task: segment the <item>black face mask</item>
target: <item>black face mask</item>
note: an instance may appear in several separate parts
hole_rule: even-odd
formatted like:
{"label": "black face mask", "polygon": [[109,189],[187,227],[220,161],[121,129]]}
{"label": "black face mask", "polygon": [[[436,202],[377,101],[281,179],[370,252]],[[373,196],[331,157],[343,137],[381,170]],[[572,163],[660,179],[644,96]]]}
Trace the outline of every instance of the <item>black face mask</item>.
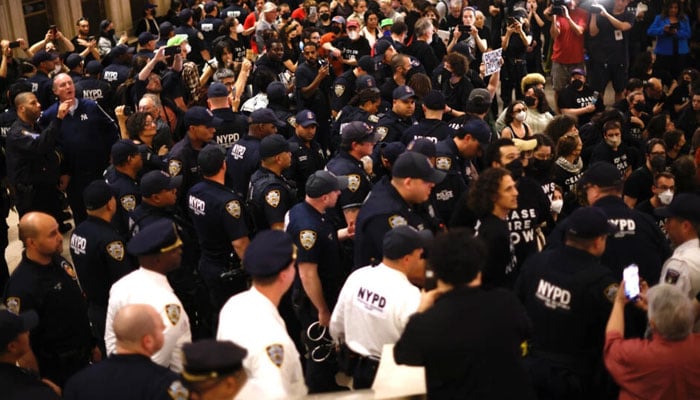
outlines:
{"label": "black face mask", "polygon": [[531,173],[540,176],[544,176],[549,174],[553,165],[554,161],[553,159],[543,160],[535,158],[531,158],[527,170]]}
{"label": "black face mask", "polygon": [[513,176],[513,179],[517,179],[523,175],[524,169],[522,162],[520,159],[516,159],[506,165],[505,168],[510,171]]}
{"label": "black face mask", "polygon": [[115,29],[110,29],[112,30],[108,30],[107,33],[108,37],[112,38],[115,34]]}
{"label": "black face mask", "polygon": [[331,19],[330,14],[320,14],[320,19],[325,22],[326,22]]}
{"label": "black face mask", "polygon": [[653,156],[650,161],[651,167],[653,172],[662,172],[665,170],[666,166],[666,160],[665,156]]}
{"label": "black face mask", "polygon": [[633,105],[634,109],[639,112],[643,112],[646,111],[646,103],[644,102],[639,102]]}
{"label": "black face mask", "polygon": [[338,34],[340,34],[341,30],[341,28],[335,25],[330,28],[331,32],[337,35]]}
{"label": "black face mask", "polygon": [[286,12],[282,14],[281,18],[285,20],[289,19],[291,17],[291,13],[290,12]]}
{"label": "black face mask", "polygon": [[525,103],[527,107],[533,107],[535,104],[537,99],[534,97],[529,96],[525,96],[524,99],[524,103]]}
{"label": "black face mask", "polygon": [[572,88],[576,90],[580,90],[584,85],[584,82],[578,79],[574,79],[570,84]]}

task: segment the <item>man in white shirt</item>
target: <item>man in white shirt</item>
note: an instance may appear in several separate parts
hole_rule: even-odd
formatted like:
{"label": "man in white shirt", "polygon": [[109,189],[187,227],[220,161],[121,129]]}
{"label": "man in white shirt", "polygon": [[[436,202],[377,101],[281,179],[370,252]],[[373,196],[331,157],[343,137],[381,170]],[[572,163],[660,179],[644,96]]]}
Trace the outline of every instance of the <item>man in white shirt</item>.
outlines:
{"label": "man in white shirt", "polygon": [[183,344],[191,342],[190,323],[181,303],[175,294],[167,279],[166,274],[180,266],[182,251],[182,242],[177,234],[176,228],[171,220],[164,218],[140,230],[127,244],[127,251],[138,257],[140,268],[123,277],[112,286],[110,292],[105,331],[105,342],[107,353],[112,355],[116,348],[116,339],[113,327],[114,317],[121,308],[129,304],[147,304],[153,306],[162,317],[165,328],[163,332],[164,342],[163,347],[150,358],[155,362],[176,372],[182,371],[182,361],[181,348]]}
{"label": "man in white shirt", "polygon": [[418,231],[407,224],[392,229],[385,234],[383,240],[383,260],[379,265],[360,268],[349,276],[342,289],[331,317],[330,328],[331,336],[337,341],[344,342],[350,350],[359,356],[353,375],[353,387],[357,389],[368,388],[372,386],[384,344],[393,344],[399,339],[409,318],[419,307],[421,296],[419,289],[410,282],[408,276],[424,275],[425,268],[424,249],[432,236],[430,230]]}
{"label": "man in white shirt", "polygon": [[283,231],[268,230],[258,233],[246,249],[243,260],[243,266],[252,278],[252,287],[247,291],[231,297],[225,304],[220,313],[217,339],[233,341],[246,349],[248,354],[242,362],[249,379],[236,399],[296,399],[304,396],[307,392],[298,351],[287,332],[285,323],[277,309],[282,297],[290,288],[294,280],[296,255],[291,237]]}

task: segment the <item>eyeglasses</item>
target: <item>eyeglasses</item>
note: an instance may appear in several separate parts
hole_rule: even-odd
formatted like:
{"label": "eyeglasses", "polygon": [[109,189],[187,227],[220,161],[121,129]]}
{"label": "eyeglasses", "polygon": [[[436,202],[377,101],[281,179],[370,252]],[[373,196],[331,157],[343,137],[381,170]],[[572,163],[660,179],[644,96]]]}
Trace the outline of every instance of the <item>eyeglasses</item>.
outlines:
{"label": "eyeglasses", "polygon": [[658,151],[656,152],[651,152],[650,154],[653,156],[664,156],[667,154],[663,151]]}

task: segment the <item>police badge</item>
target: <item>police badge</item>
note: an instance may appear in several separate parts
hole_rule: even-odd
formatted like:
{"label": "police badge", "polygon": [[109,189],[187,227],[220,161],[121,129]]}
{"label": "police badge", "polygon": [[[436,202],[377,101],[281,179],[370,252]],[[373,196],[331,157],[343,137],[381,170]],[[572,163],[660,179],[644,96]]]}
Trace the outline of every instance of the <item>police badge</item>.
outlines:
{"label": "police badge", "polygon": [[284,359],[284,347],[280,344],[273,344],[266,347],[266,352],[271,361],[278,367],[281,367]]}
{"label": "police badge", "polygon": [[376,133],[377,133],[379,137],[379,141],[383,141],[386,136],[387,136],[388,132],[388,128],[383,126],[376,128]]}
{"label": "police badge", "polygon": [[180,318],[181,310],[179,305],[177,304],[167,304],[165,307],[166,314],[169,320],[172,324],[172,325],[176,325],[178,322]]}
{"label": "police badge", "polygon": [[241,214],[241,207],[239,201],[235,200],[233,200],[226,203],[225,208],[228,213],[235,218],[240,218]]}
{"label": "police badge", "polygon": [[451,167],[451,163],[452,161],[450,157],[437,157],[436,160],[436,168],[442,170],[449,170]]}
{"label": "police badge", "polygon": [[398,226],[408,225],[407,221],[403,216],[399,215],[393,215],[388,218],[388,222],[391,228],[394,228]]}
{"label": "police badge", "polygon": [[77,280],[77,275],[75,270],[74,268],[69,262],[65,261],[61,261],[61,266],[64,270],[73,280]]}
{"label": "police badge", "polygon": [[168,393],[170,397],[174,400],[185,400],[189,399],[189,393],[188,389],[184,387],[180,381],[177,380],[172,382],[168,389]]}
{"label": "police badge", "polygon": [[168,162],[168,171],[171,177],[177,176],[180,172],[182,168],[182,161],[173,159]]}
{"label": "police badge", "polygon": [[136,197],[133,195],[125,195],[120,198],[120,201],[121,205],[125,210],[130,212],[134,210],[136,206]]}
{"label": "police badge", "polygon": [[350,174],[352,175],[348,175],[348,188],[351,192],[355,192],[359,189],[361,182],[361,180],[360,175],[356,174]]}
{"label": "police badge", "polygon": [[291,116],[289,117],[288,117],[286,122],[291,126],[296,128],[296,120],[295,116]]}
{"label": "police badge", "polygon": [[8,297],[6,300],[6,306],[8,310],[9,311],[15,314],[19,314],[20,310],[20,306],[21,302],[19,297]]}
{"label": "police badge", "polygon": [[114,259],[121,262],[124,258],[124,244],[120,241],[114,241],[107,244],[106,249],[108,254]]}
{"label": "police badge", "polygon": [[279,190],[270,190],[265,196],[265,200],[269,206],[276,208],[279,205],[281,196]]}
{"label": "police badge", "polygon": [[345,86],[341,84],[338,84],[334,85],[334,92],[336,96],[336,97],[340,97],[344,94],[345,90]]}
{"label": "police badge", "polygon": [[312,230],[302,230],[299,234],[299,238],[301,246],[306,250],[310,250],[315,244],[317,237],[317,233]]}

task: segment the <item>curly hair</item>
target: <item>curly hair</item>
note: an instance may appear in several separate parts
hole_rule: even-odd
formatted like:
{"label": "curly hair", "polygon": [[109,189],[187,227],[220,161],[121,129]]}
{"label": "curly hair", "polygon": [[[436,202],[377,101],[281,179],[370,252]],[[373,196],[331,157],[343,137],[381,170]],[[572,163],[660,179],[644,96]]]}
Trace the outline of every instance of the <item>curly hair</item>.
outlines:
{"label": "curly hair", "polygon": [[557,142],[556,151],[558,157],[566,157],[570,155],[575,151],[578,146],[580,139],[577,135],[570,134],[566,134],[559,138]]}
{"label": "curly hair", "polygon": [[146,120],[150,115],[145,112],[136,112],[129,116],[126,122],[126,128],[130,139],[135,140],[139,140],[139,135],[144,129],[146,125]]}
{"label": "curly hair", "polygon": [[432,242],[428,249],[428,262],[438,279],[442,281],[456,286],[465,284],[474,280],[478,274],[484,267],[488,256],[486,247],[480,239],[474,237],[473,231],[463,228],[457,228],[437,236]]}
{"label": "curly hair", "polygon": [[577,122],[576,118],[572,116],[566,114],[562,114],[554,117],[548,124],[544,130],[544,134],[548,135],[554,142],[558,142],[559,139],[573,127],[576,126]]}
{"label": "curly hair", "polygon": [[511,174],[506,168],[488,168],[480,174],[478,178],[471,187],[467,199],[468,207],[478,216],[482,216],[492,212],[500,187],[501,182],[504,177]]}
{"label": "curly hair", "polygon": [[449,63],[453,74],[460,77],[465,75],[469,67],[469,62],[467,58],[463,55],[459,53],[455,52],[451,52],[445,56],[445,62]]}

